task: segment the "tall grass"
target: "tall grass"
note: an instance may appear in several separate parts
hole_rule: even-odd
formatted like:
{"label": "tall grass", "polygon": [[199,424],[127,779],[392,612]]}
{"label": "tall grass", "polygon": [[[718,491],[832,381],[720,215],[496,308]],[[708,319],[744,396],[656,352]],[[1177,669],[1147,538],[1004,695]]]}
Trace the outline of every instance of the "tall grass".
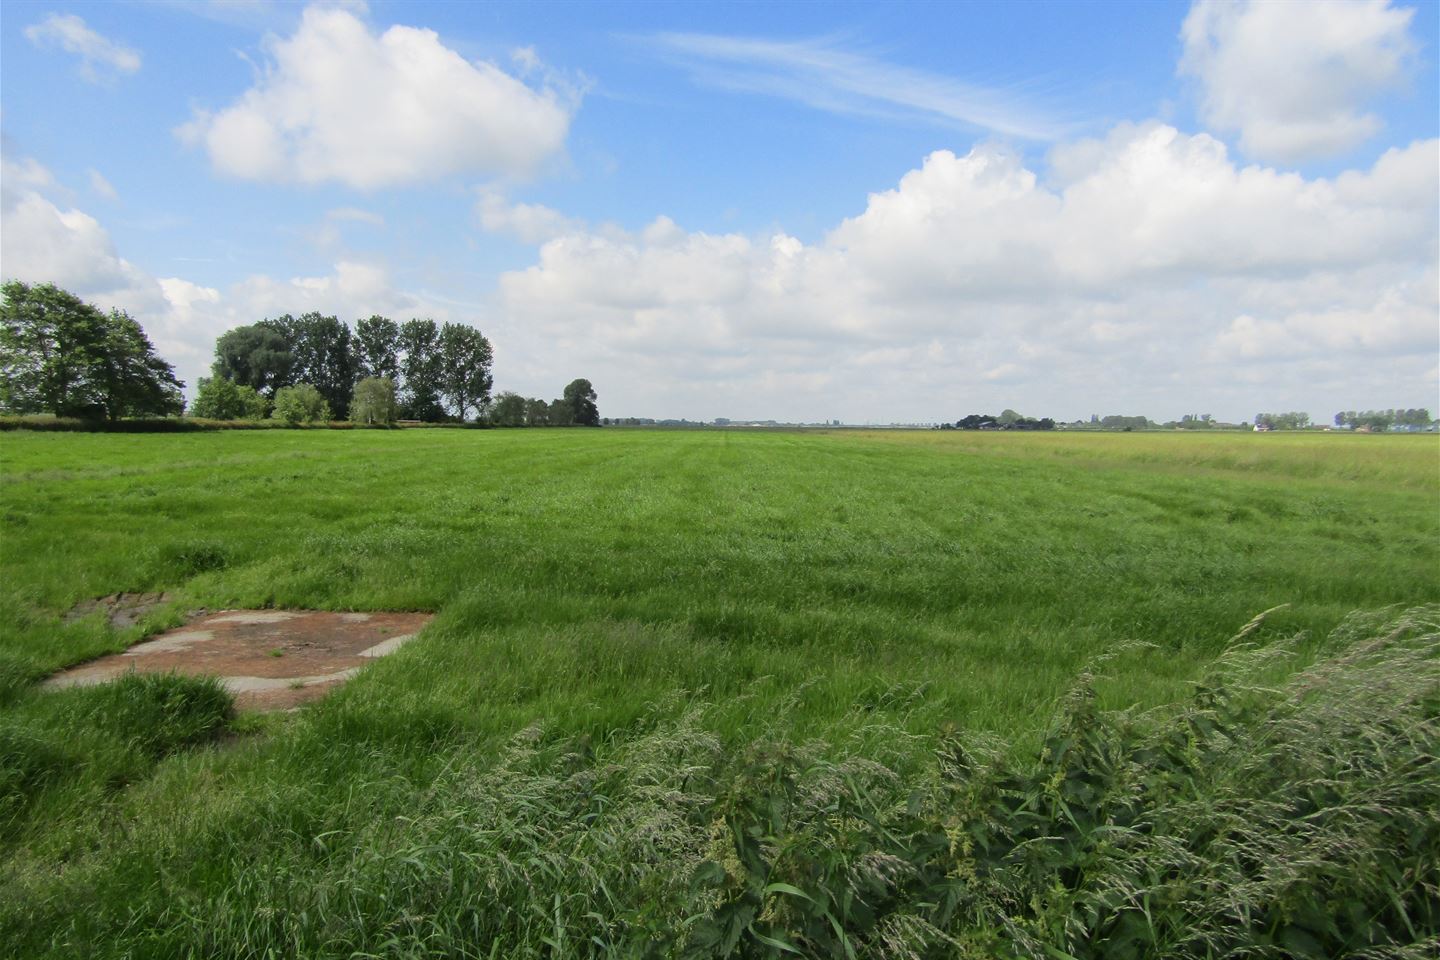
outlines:
{"label": "tall grass", "polygon": [[134,857],[146,867],[119,872],[131,895],[68,925],[62,902],[97,876],[13,875],[0,927],[31,955],[72,950],[98,956],[753,957],[1305,957],[1430,957],[1440,945],[1440,696],[1440,606],[1352,617],[1325,643],[1318,659],[1275,688],[1252,683],[1278,660],[1299,661],[1296,643],[1232,645],[1184,701],[1147,712],[1098,710],[1092,672],[1084,674],[1051,718],[1041,750],[1021,757],[960,731],[920,739],[887,725],[882,736],[829,744],[794,740],[790,718],[778,714],[753,741],[727,746],[706,728],[712,702],[694,697],[654,706],[633,729],[598,741],[525,728],[488,764],[454,750],[421,790],[390,784],[376,790],[407,801],[384,816],[334,817],[332,830],[229,838],[214,825],[170,840],[223,862],[209,885],[173,887],[174,850],[156,853],[153,834],[124,838],[111,860]]}
{"label": "tall grass", "polygon": [[0,840],[7,839],[22,816],[36,804],[56,803],[77,809],[98,794],[70,789],[81,779],[102,794],[144,777],[159,760],[183,750],[218,740],[229,732],[234,715],[233,698],[215,677],[128,673],[93,690],[72,690],[33,699],[31,709],[0,714]]}

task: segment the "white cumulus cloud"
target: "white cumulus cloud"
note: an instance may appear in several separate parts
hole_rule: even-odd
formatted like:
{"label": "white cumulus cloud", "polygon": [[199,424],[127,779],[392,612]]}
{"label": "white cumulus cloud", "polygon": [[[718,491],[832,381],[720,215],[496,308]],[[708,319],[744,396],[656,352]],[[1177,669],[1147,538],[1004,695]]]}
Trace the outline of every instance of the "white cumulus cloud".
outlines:
{"label": "white cumulus cloud", "polygon": [[[340,259],[327,274],[279,279],[255,273],[221,290],[178,277],[156,277],[122,257],[105,227],[91,214],[54,202],[46,193],[67,194],[45,167],[32,159],[3,156],[0,180],[0,264],[5,280],[56,284],[103,309],[125,309],[143,325],[161,356],[174,365],[178,374],[193,390],[197,377],[208,376],[216,338],[229,328],[286,313],[297,315],[314,310],[350,321],[379,312],[399,319],[427,315],[441,321],[451,317],[447,304],[397,289],[384,263]],[[344,208],[329,212],[333,219],[383,224],[383,219],[366,211]]]}
{"label": "white cumulus cloud", "polygon": [[479,199],[476,204],[476,212],[482,228],[488,232],[508,234],[526,244],[538,244],[558,236],[581,229],[583,225],[578,221],[544,205],[512,202],[495,186],[478,189]]}
{"label": "white cumulus cloud", "polygon": [[518,343],[523,377],[560,365],[590,371],[628,411],[750,416],[769,410],[809,418],[929,409],[936,416],[1023,404],[1050,415],[1097,412],[1060,406],[1083,402],[1164,416],[1168,404],[1209,403],[1218,415],[1249,416],[1261,402],[1316,410],[1368,390],[1400,390],[1407,398],[1434,388],[1423,378],[1440,346],[1435,270],[1440,189],[1440,142],[1428,141],[1389,151],[1371,168],[1326,179],[1236,164],[1215,138],[1156,123],[1120,126],[1105,138],[1056,150],[1053,179],[1004,148],[982,145],[963,155],[938,151],[812,245],[780,232],[766,236],[689,232],[662,216],[642,230],[572,229],[544,243],[534,266],[500,277],[503,329],[496,342]]}
{"label": "white cumulus cloud", "polygon": [[[58,206],[42,192],[55,184],[50,172],[33,160],[12,161],[6,160],[4,185],[0,192],[0,219],[4,219],[0,235],[0,264],[6,279],[54,283],[81,295],[122,293],[129,301],[159,294],[143,273],[118,254],[108,233],[95,218],[80,210]],[[12,170],[22,175],[12,180]]]}
{"label": "white cumulus cloud", "polygon": [[115,74],[134,74],[141,68],[142,58],[138,51],[109,39],[89,28],[81,17],[71,14],[52,14],[40,22],[25,28],[25,36],[32,43],[41,48],[57,47],[81,58],[81,73],[87,79],[97,83]]}
{"label": "white cumulus cloud", "polygon": [[307,8],[294,36],[268,41],[269,61],[257,83],[232,104],[216,112],[200,112],[178,131],[183,139],[204,146],[217,172],[243,179],[308,183],[334,181],[365,190],[461,174],[526,177],[563,149],[574,104],[575,91],[548,85],[535,89],[490,63],[472,63],[443,45],[435,32],[397,25],[378,35],[352,14],[338,8]]}
{"label": "white cumulus cloud", "polygon": [[1363,109],[1372,97],[1403,82],[1405,66],[1417,48],[1408,31],[1415,10],[1392,7],[1389,0],[1330,0],[1305,4],[1244,0],[1197,0],[1184,22],[1181,35],[1185,46],[1179,72],[1199,79],[1201,116],[1216,131],[1239,133],[1239,145],[1246,154],[1266,161],[1297,162],[1342,152],[1370,138],[1382,128],[1381,118]]}

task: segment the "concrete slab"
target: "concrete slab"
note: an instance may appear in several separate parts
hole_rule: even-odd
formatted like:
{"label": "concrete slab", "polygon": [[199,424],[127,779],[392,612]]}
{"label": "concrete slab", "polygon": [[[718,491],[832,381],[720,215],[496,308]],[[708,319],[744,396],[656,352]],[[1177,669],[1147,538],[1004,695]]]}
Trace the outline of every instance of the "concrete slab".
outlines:
{"label": "concrete slab", "polygon": [[408,634],[389,638],[359,653],[360,658],[376,658],[385,656],[395,651],[401,646],[415,638],[415,634]]}
{"label": "concrete slab", "polygon": [[63,671],[44,682],[49,688],[98,684],[132,670],[219,676],[235,695],[238,708],[249,710],[287,709],[318,698],[359,671],[368,662],[391,653],[413,639],[434,616],[427,613],[352,613],[317,611],[229,610],[211,614],[118,653]]}

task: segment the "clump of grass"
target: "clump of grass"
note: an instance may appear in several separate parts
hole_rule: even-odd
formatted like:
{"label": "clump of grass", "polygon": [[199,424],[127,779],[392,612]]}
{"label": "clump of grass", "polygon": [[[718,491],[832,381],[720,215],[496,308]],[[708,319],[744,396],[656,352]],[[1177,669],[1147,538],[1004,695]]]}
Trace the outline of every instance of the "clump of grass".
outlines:
{"label": "clump of grass", "polygon": [[156,565],[168,578],[183,580],[200,574],[225,568],[230,562],[230,550],[224,543],[207,540],[188,540],[163,545],[156,551]]}
{"label": "clump of grass", "polygon": [[230,694],[215,677],[131,673],[99,686],[55,692],[32,691],[24,700],[23,708],[0,715],[0,844],[6,843],[28,816],[66,815],[66,810],[89,809],[152,771],[158,761],[188,748],[212,742],[230,730],[235,708]]}
{"label": "clump of grass", "polygon": [[689,873],[700,859],[708,836],[695,828],[714,795],[711,775],[724,756],[718,739],[703,729],[704,705],[657,726],[650,733],[597,748],[581,738],[550,739],[538,725],[513,737],[498,765],[481,771],[457,758],[400,816],[369,822],[356,833],[293,838],[283,866],[232,865],[233,883],[202,903],[169,906],[151,922],[151,936],[175,952],[220,957],[259,956],[272,947],[302,955],[349,955],[371,951],[394,956],[492,956],[640,955],[670,930],[689,896]]}
{"label": "clump of grass", "polygon": [[27,724],[7,720],[0,728],[0,825],[6,825],[21,810],[32,796],[74,762],[74,758],[51,737]]}
{"label": "clump of grass", "polygon": [[69,720],[72,726],[93,726],[119,737],[147,756],[157,759],[182,749],[212,741],[224,733],[234,714],[233,698],[217,677],[131,672],[74,698],[69,707]]}
{"label": "clump of grass", "polygon": [[7,705],[33,683],[37,679],[41,672],[29,658],[4,650],[0,650],[0,706]]}

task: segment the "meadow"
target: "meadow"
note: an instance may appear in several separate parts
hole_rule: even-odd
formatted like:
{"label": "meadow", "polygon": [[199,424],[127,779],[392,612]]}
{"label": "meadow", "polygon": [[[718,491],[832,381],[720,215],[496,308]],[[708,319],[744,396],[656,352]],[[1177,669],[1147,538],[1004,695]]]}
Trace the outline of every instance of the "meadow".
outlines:
{"label": "meadow", "polygon": [[[1222,956],[1238,942],[1271,956],[1337,956],[1335,943],[1417,957],[1438,944],[1440,912],[1413,907],[1436,894],[1440,823],[1419,796],[1436,789],[1436,606],[1440,601],[1440,439],[1428,436],[669,431],[607,430],[270,431],[151,435],[12,432],[0,437],[0,944],[18,956]],[[234,717],[214,684],[173,680],[44,694],[36,680],[181,622],[187,609],[435,610],[426,633],[319,704],[295,714]],[[1174,887],[1248,889],[1257,850],[1219,851],[1231,835],[1253,844],[1335,842],[1320,855],[1289,847],[1271,852],[1305,876],[1278,870],[1243,903],[1214,900],[1215,939],[1198,944]],[[121,591],[158,591],[173,598],[132,629],[64,615],[81,601]],[[1315,820],[1293,838],[1285,824],[1321,809],[1380,810],[1371,779],[1346,794],[1338,769],[1386,770],[1385,821]],[[1162,825],[1208,825],[1203,854],[1150,849]],[[1356,914],[1333,932],[1306,913],[1306,883]],[[1161,862],[1166,895],[1140,909],[1141,872]],[[1314,770],[1301,763],[1283,743],[1314,745]],[[1341,783],[1321,804],[1311,782]]]}

